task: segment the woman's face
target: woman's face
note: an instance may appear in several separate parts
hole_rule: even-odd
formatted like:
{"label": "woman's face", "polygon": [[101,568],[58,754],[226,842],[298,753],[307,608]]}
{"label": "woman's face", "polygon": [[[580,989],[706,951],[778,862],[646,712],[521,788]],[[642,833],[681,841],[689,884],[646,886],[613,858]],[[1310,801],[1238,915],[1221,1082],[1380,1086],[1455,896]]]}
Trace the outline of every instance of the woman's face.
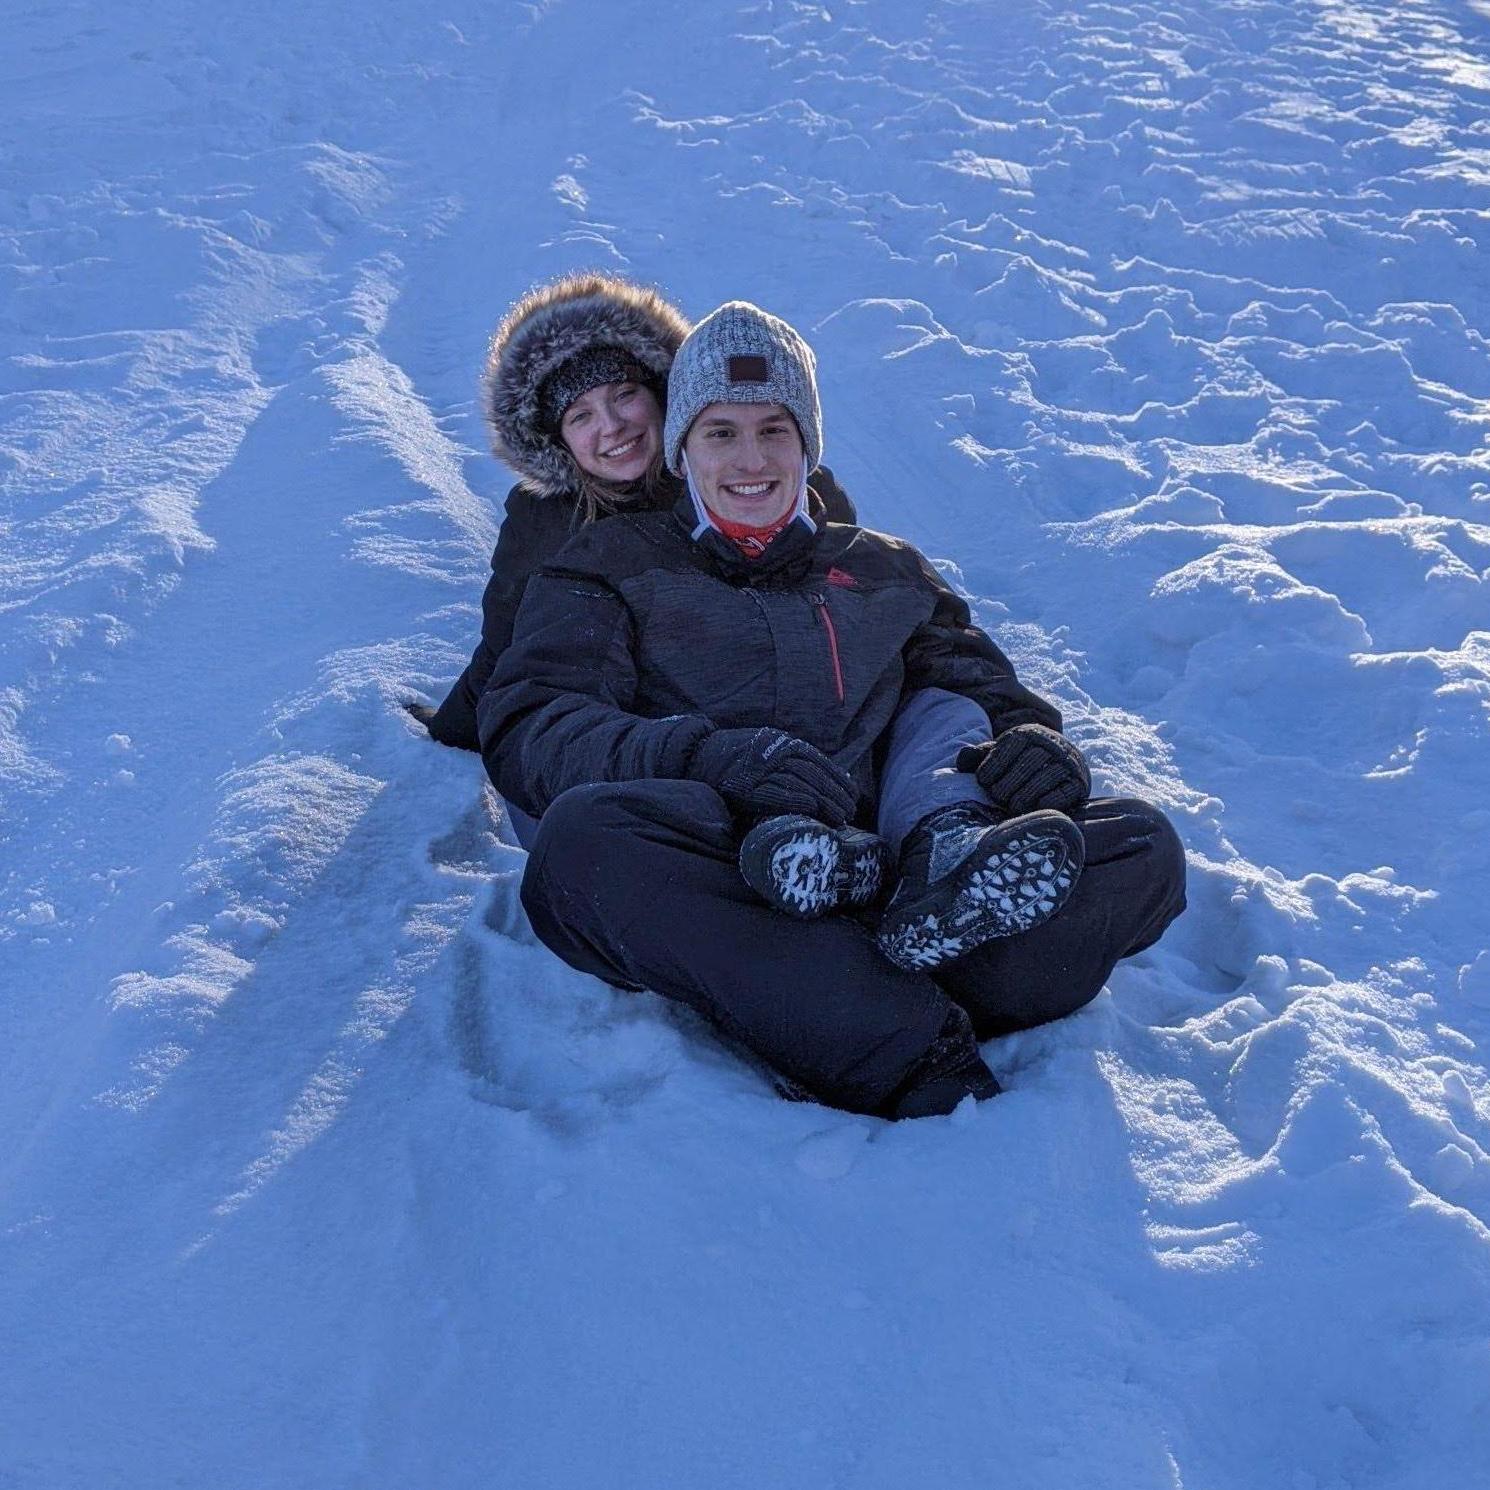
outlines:
{"label": "woman's face", "polygon": [[661,450],[662,414],[658,400],[649,388],[637,382],[618,382],[597,386],[571,403],[560,421],[560,437],[580,468],[589,475],[619,484],[641,479]]}
{"label": "woman's face", "polygon": [[784,515],[797,499],[805,450],[794,417],[781,405],[718,403],[708,405],[693,422],[683,444],[690,474],[700,497],[711,512],[729,521],[765,528]]}

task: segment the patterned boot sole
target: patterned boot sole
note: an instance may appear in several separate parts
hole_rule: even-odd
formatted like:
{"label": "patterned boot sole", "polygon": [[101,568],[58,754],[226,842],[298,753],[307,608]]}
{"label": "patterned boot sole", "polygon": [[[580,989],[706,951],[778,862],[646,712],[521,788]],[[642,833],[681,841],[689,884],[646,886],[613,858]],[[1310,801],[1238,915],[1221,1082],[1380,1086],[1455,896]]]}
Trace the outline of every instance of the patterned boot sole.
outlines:
{"label": "patterned boot sole", "polygon": [[766,820],[751,831],[742,842],[739,859],[742,875],[762,899],[782,912],[803,919],[816,918],[841,907],[856,908],[869,904],[879,893],[887,866],[887,851],[882,841],[873,834],[851,828],[833,829],[814,819],[798,816],[784,816]]}
{"label": "patterned boot sole", "polygon": [[891,902],[876,938],[881,951],[892,963],[909,970],[925,970],[972,951],[986,941],[1029,931],[1054,915],[1066,902],[1081,871],[1085,843],[1074,823],[1056,813],[1041,812],[990,830],[983,845],[964,863],[914,901]]}

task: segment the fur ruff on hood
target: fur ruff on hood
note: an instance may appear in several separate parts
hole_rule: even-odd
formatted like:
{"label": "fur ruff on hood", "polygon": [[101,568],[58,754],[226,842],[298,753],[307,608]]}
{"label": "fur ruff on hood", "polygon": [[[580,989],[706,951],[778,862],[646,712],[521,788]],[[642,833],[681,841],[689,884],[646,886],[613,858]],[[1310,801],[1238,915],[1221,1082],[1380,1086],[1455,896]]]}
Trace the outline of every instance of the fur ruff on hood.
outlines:
{"label": "fur ruff on hood", "polygon": [[596,345],[620,346],[664,385],[675,353],[691,327],[683,315],[655,291],[611,274],[571,274],[522,296],[501,322],[491,341],[482,384],[483,402],[494,454],[516,472],[528,488],[543,497],[576,493],[580,479],[578,468],[559,438],[542,426],[540,392],[544,379],[577,351]]}

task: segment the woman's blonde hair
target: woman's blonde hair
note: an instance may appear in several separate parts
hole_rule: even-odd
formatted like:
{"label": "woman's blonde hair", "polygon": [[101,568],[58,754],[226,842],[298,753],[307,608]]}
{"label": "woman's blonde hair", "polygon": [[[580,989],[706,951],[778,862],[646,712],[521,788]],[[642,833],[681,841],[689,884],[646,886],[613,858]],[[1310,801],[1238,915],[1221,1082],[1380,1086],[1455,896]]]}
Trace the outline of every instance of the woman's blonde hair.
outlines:
{"label": "woman's blonde hair", "polygon": [[608,481],[584,471],[575,461],[577,480],[576,497],[579,526],[622,511],[641,510],[661,505],[664,498],[671,500],[676,488],[676,480],[666,468],[660,448],[642,476],[632,482],[622,484]]}

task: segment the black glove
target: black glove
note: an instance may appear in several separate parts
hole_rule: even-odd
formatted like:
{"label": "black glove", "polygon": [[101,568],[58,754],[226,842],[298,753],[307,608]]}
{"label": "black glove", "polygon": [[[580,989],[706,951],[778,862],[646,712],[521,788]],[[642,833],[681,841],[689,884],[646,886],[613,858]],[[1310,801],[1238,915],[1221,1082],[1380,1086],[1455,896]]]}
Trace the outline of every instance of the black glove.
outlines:
{"label": "black glove", "polygon": [[976,773],[976,779],[1000,810],[1012,816],[1047,808],[1069,813],[1089,800],[1091,785],[1090,772],[1080,751],[1055,730],[1033,723],[1015,726],[989,742],[963,747],[956,760],[958,770]]}
{"label": "black glove", "polygon": [[792,812],[810,816],[832,826],[842,826],[852,816],[857,800],[857,791],[847,774],[813,745],[780,730],[764,727],[716,730],[701,741],[687,767],[687,776],[714,787],[736,813],[758,819]]}
{"label": "black glove", "polygon": [[422,701],[415,700],[403,702],[403,709],[428,730],[437,712],[434,707]]}

